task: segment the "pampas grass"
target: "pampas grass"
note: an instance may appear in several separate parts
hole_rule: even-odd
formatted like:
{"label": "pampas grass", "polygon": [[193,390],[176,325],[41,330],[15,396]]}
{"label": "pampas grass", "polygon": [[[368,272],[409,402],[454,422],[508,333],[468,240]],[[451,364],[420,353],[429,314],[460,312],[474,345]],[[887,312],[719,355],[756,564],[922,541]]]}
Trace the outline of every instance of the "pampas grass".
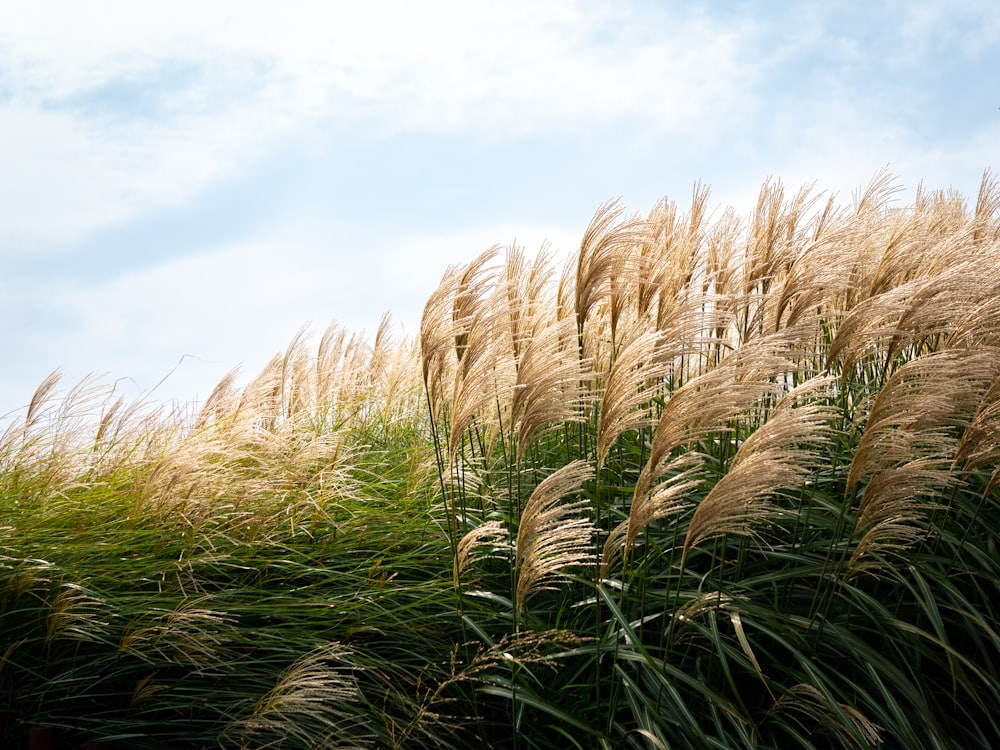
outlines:
{"label": "pampas grass", "polygon": [[833,414],[832,409],[818,404],[794,405],[808,395],[829,385],[828,378],[819,378],[808,382],[788,393],[771,411],[766,421],[747,437],[732,457],[726,474],[718,480],[697,507],[691,519],[681,550],[681,568],[691,549],[710,536],[721,534],[752,535],[760,524],[775,510],[769,501],[770,496],[782,489],[794,489],[816,470],[819,462],[818,447],[829,439],[829,423]]}
{"label": "pampas grass", "polygon": [[[996,389],[997,187],[988,172],[972,215],[956,194],[920,188],[911,208],[895,208],[898,183],[883,169],[845,206],[807,186],[794,193],[768,180],[747,222],[726,209],[710,224],[706,188],[696,185],[687,215],[666,199],[643,218],[613,200],[599,208],[550,298],[541,288],[542,273],[516,253],[494,272],[503,282],[475,289],[481,305],[451,361],[464,360],[477,335],[492,343],[493,319],[509,319],[509,353],[498,347],[471,400],[454,401],[463,429],[450,431],[450,452],[476,464],[479,480],[470,496],[441,477],[444,494],[463,494],[462,519],[471,525],[457,545],[455,581],[477,570],[466,616],[487,644],[511,628],[572,626],[594,641],[559,657],[566,675],[545,692],[517,669],[502,679],[518,715],[531,709],[549,729],[527,732],[541,746],[571,726],[610,746],[640,736],[657,747],[811,746],[813,734],[838,747],[987,744],[999,727],[983,710],[998,692],[991,586],[982,571],[1000,572],[983,513],[995,509]],[[594,477],[585,497],[566,503],[548,491],[564,470],[585,477]],[[939,688],[949,696],[965,695],[961,728],[928,697]],[[555,299],[552,313],[512,308],[512,289],[530,289],[532,300]],[[948,626],[933,596],[945,596],[962,615]],[[577,362],[566,356],[567,322],[575,323]],[[969,634],[967,653],[948,628]],[[973,670],[969,652],[992,667]]]}
{"label": "pampas grass", "polygon": [[198,408],[132,403],[92,379],[63,391],[54,373],[0,436],[0,688],[17,742],[31,723],[58,726],[78,746],[99,737],[127,747],[369,747],[992,748],[1000,742],[1000,647],[997,534],[1000,434],[1000,188],[987,171],[973,209],[957,193],[920,188],[904,207],[894,178],[883,169],[849,201],[768,179],[749,215],[709,206],[709,189],[696,183],[687,210],[664,198],[643,216],[614,200],[599,207],[573,256],[559,269],[550,250],[493,247],[447,272],[426,303],[417,340],[398,339],[386,318],[371,340],[331,325],[314,345],[305,329],[256,376],[229,373]]}
{"label": "pampas grass", "polygon": [[355,716],[362,696],[350,660],[350,651],[341,644],[334,642],[296,662],[282,675],[272,689],[255,704],[252,717],[236,722],[226,729],[232,735],[239,735],[241,747],[279,747],[296,742],[304,745],[357,750],[374,747],[373,737],[367,736],[363,723]]}
{"label": "pampas grass", "polygon": [[572,568],[592,564],[594,560],[592,540],[595,530],[586,515],[589,504],[584,500],[564,502],[564,495],[579,489],[582,484],[593,476],[593,469],[585,461],[576,461],[561,468],[538,484],[524,508],[517,531],[514,560],[517,576],[514,595],[515,610],[520,612],[531,595],[553,586],[566,578]]}

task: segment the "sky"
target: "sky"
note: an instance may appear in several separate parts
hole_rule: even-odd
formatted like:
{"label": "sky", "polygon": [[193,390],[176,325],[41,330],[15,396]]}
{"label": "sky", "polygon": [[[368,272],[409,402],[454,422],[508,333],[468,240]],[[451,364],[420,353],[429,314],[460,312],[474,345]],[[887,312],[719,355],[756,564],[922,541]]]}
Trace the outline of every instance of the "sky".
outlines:
{"label": "sky", "polygon": [[764,180],[774,177],[792,191],[810,182],[846,203],[884,166],[897,177],[901,207],[918,187],[958,190],[973,204],[984,170],[1000,168],[1000,18],[993,0],[887,0],[866,3],[643,0],[470,0],[264,1],[9,0],[0,11],[0,428],[19,418],[37,386],[58,368],[64,392],[87,378],[132,400],[196,405],[236,366],[246,382],[305,327],[315,341],[331,323],[370,337],[387,311],[397,337],[416,335],[424,303],[449,265],[467,262],[492,245],[520,244],[533,256],[544,243],[571,255],[595,210],[611,197],[644,214],[665,196],[686,208],[696,181],[712,187],[710,206],[749,211]]}

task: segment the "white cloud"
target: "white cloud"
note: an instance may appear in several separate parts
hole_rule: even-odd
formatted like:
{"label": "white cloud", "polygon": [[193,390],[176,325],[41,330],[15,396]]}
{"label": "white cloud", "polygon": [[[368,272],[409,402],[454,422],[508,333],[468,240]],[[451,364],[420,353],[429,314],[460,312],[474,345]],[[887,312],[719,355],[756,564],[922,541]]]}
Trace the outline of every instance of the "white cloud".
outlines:
{"label": "white cloud", "polygon": [[549,3],[410,2],[398,0],[364,3],[299,3],[278,7],[272,3],[234,2],[193,3],[180,0],[168,6],[115,2],[61,5],[57,14],[42,1],[4,10],[9,63],[19,64],[20,90],[51,100],[85,92],[113,79],[156,68],[166,60],[186,60],[227,68],[235,78],[242,72],[260,82],[281,84],[271,92],[296,114],[342,115],[346,95],[352,106],[421,127],[487,127],[498,117],[497,128],[537,127],[540,120],[570,122],[583,115],[603,119],[652,114],[667,121],[688,117],[689,107],[731,85],[740,75],[738,31],[706,20],[651,11],[624,11],[607,3],[566,1]]}
{"label": "white cloud", "polygon": [[[231,177],[280,145],[324,137],[326,123],[362,123],[373,138],[409,130],[473,132],[491,138],[521,137],[537,132],[579,134],[612,122],[660,129],[698,122],[711,102],[736,101],[746,74],[739,31],[714,26],[701,19],[630,14],[601,3],[412,3],[399,0],[360,4],[310,2],[278,7],[272,3],[178,2],[166,6],[108,1],[83,4],[23,3],[0,10],[0,68],[6,69],[6,105],[0,105],[0,180],[2,243],[10,250],[14,238],[53,243],[120,221],[150,207],[185,200],[213,182]],[[42,221],[41,212],[60,217],[58,223]]]}
{"label": "white cloud", "polygon": [[901,35],[906,44],[893,52],[893,57],[910,63],[922,62],[921,58],[936,46],[944,46],[963,56],[973,56],[991,52],[1000,40],[1000,24],[995,3],[990,0],[954,0],[944,3],[928,0],[917,2],[909,1],[894,3]]}

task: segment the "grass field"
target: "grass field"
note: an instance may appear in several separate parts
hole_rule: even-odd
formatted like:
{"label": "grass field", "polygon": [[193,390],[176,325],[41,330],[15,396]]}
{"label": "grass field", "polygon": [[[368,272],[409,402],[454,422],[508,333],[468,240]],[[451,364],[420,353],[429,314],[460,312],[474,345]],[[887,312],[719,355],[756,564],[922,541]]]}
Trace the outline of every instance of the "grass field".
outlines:
{"label": "grass field", "polygon": [[247,386],[227,377],[198,408],[125,402],[99,383],[81,383],[65,393],[53,376],[0,438],[0,689],[9,737],[25,746],[29,726],[54,726],[67,748],[104,739],[116,747],[337,748],[991,748],[1000,743],[1000,187],[988,172],[973,206],[957,194],[920,190],[912,206],[895,207],[892,176],[882,173],[845,205],[768,181],[749,217],[710,208],[708,189],[698,185],[686,210],[665,199],[646,215],[630,215],[615,201],[599,208],[568,265],[512,247],[491,249],[448,271],[427,303],[417,341],[393,340],[388,320],[371,342],[332,326],[317,344],[301,335]]}

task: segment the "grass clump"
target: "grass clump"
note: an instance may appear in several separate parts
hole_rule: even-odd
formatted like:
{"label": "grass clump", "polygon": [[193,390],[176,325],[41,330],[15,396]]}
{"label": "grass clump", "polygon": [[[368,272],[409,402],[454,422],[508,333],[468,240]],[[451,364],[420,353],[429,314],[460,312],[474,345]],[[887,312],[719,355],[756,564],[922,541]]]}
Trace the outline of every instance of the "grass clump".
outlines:
{"label": "grass clump", "polygon": [[[601,746],[610,747],[990,747],[1000,736],[998,599],[996,385],[1000,371],[996,318],[1000,283],[1000,192],[988,173],[973,212],[955,194],[919,192],[912,208],[894,208],[892,178],[880,173],[849,207],[821,201],[808,188],[790,196],[775,181],[764,184],[755,212],[743,223],[728,211],[709,224],[706,189],[697,185],[687,214],[665,201],[646,216],[626,217],[617,202],[599,208],[573,261],[562,272],[524,263],[519,249],[493,250],[447,274],[427,305],[421,332],[423,369],[444,492],[464,575],[456,579],[466,613],[488,643],[507,633],[566,631],[581,640],[547,658],[556,673],[540,680],[532,670],[513,668],[501,680],[510,703],[511,747]],[[534,495],[571,468],[587,480],[566,485],[539,510]],[[526,554],[562,585],[532,594]],[[545,518],[564,518],[559,545],[547,549]]]}
{"label": "grass clump", "polygon": [[90,388],[54,399],[55,377],[41,388],[24,421],[9,428],[4,438],[0,476],[4,528],[0,532],[0,632],[3,638],[0,692],[16,736],[34,724],[58,727],[68,742],[105,739],[124,747],[400,747],[421,744],[448,746],[463,715],[467,665],[456,657],[454,644],[462,642],[461,620],[447,604],[451,596],[449,544],[435,508],[433,454],[428,445],[412,349],[388,340],[386,323],[372,347],[331,328],[311,358],[301,337],[242,391],[228,377],[195,415],[128,407]]}
{"label": "grass clump", "polygon": [[912,207],[894,208],[895,184],[882,172],[846,206],[769,181],[745,221],[730,209],[710,218],[707,189],[698,184],[686,213],[666,199],[646,215],[628,216],[616,201],[599,208],[574,258],[560,270],[545,250],[531,261],[519,247],[489,249],[467,265],[449,269],[427,302],[417,342],[391,340],[386,322],[370,344],[333,326],[310,351],[304,333],[242,389],[231,374],[193,414],[126,404],[87,382],[59,398],[53,376],[0,441],[0,693],[20,732],[33,723],[57,726],[72,740],[107,739],[133,747],[473,747],[518,748],[994,747],[1000,739],[1000,553],[998,549],[1000,425],[1000,191],[989,172],[971,211],[960,195],[920,190]]}

